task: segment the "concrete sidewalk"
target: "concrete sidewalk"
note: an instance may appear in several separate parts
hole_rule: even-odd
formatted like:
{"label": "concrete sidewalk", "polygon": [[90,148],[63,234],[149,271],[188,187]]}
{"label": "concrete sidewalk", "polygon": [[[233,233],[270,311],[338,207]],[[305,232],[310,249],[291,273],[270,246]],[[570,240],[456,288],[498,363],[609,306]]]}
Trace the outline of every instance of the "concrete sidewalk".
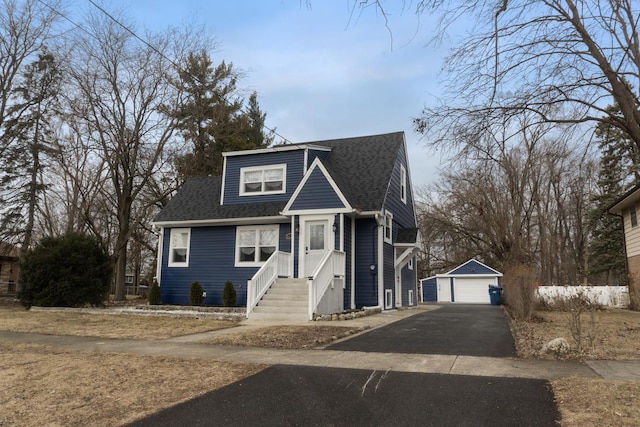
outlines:
{"label": "concrete sidewalk", "polygon": [[[271,365],[285,365],[344,368],[388,371],[539,379],[554,379],[566,377],[605,378],[616,379],[640,379],[640,361],[591,361],[584,363],[573,361],[552,361],[511,358],[477,357],[452,355],[380,353],[325,350],[287,350],[202,344],[201,341],[216,335],[240,332],[270,325],[263,322],[244,321],[237,327],[206,333],[153,341],[112,339],[20,333],[0,331],[0,341],[49,345],[70,350],[158,355],[180,358],[199,358]],[[438,309],[438,306],[420,306],[414,309],[391,311],[342,322],[310,322],[309,325],[355,326],[370,329],[377,328],[424,311]]]}

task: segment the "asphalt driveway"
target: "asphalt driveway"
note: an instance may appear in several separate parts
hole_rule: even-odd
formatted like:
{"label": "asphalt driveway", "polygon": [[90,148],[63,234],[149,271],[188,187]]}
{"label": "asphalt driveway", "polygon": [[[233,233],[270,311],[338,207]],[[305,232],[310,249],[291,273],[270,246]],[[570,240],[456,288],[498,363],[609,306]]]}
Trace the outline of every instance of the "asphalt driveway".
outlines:
{"label": "asphalt driveway", "polygon": [[[560,418],[549,383],[544,380],[479,376],[453,375],[305,366],[275,365],[253,376],[150,416],[133,424],[138,427],[153,426],[241,426],[250,425],[273,426],[517,426],[555,426]],[[433,310],[422,312],[328,347],[333,350],[393,353],[458,355],[504,357],[515,356],[515,349],[506,317],[500,307],[475,305],[444,305]]]}
{"label": "asphalt driveway", "polygon": [[430,374],[276,365],[258,374],[163,411],[132,424],[137,427],[192,426],[419,426],[554,426],[560,417],[546,381],[519,379]]}
{"label": "asphalt driveway", "polygon": [[507,319],[501,306],[445,304],[434,310],[425,311],[344,341],[329,345],[326,349],[367,352],[456,355],[494,357],[516,357],[515,346]]}

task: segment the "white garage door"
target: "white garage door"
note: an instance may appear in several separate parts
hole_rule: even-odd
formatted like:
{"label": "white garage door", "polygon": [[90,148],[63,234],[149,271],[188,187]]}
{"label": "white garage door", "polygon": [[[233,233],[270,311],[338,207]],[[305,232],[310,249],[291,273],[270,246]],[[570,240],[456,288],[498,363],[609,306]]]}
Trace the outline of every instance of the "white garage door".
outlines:
{"label": "white garage door", "polygon": [[491,280],[476,278],[456,278],[454,280],[454,294],[455,298],[454,301],[460,303],[475,303],[490,304],[490,298],[488,290],[488,286]]}

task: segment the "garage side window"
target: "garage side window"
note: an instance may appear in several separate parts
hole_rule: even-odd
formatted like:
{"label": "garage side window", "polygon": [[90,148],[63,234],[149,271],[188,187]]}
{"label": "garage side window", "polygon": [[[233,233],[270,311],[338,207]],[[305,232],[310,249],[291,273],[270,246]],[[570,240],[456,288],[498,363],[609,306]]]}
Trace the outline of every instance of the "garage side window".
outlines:
{"label": "garage side window", "polygon": [[172,229],[170,236],[170,249],[168,267],[187,267],[189,260],[190,236],[190,228],[180,228],[178,229]]}

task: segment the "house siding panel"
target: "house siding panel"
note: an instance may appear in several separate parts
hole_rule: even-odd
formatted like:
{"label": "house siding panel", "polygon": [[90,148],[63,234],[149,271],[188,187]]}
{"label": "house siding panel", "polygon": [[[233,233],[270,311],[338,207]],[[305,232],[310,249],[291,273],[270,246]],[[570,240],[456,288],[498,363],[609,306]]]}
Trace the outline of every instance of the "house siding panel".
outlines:
{"label": "house siding panel", "polygon": [[[403,228],[413,228],[417,227],[414,212],[413,190],[411,180],[408,169],[405,144],[402,144],[398,152],[385,200],[385,209],[393,213],[394,216],[393,221]],[[406,204],[401,201],[400,181],[401,179],[401,164],[407,171],[407,191]]]}
{"label": "house siding panel", "polygon": [[[356,308],[361,308],[364,306],[378,306],[377,283],[377,274],[379,269],[377,267],[377,242],[378,228],[375,219],[357,219],[355,225],[356,238],[355,247],[356,254],[355,277],[355,298]],[[376,270],[373,275],[370,269],[370,265],[376,265]]]}
{"label": "house siding panel", "polygon": [[310,166],[316,158],[320,158],[319,159],[324,161],[324,160],[328,159],[331,154],[331,151],[316,150],[310,149],[308,151],[308,166]]}
{"label": "house siding panel", "polygon": [[626,253],[628,258],[640,255],[640,225],[632,228],[629,209],[625,209],[623,213],[624,217],[624,227],[625,235]]}
{"label": "house siding panel", "polygon": [[[161,295],[163,304],[171,304],[188,305],[191,282],[198,281],[206,293],[203,305],[223,305],[222,294],[226,281],[232,281],[237,294],[237,306],[246,305],[246,288],[247,280],[257,272],[258,267],[234,267],[235,261],[235,248],[236,226],[225,226],[221,227],[199,227],[191,229],[189,267],[167,267],[170,237],[170,228],[165,229],[164,235],[163,260],[163,267],[161,281]],[[290,232],[290,224],[280,224],[279,245],[279,250],[289,252],[291,247],[290,240],[286,239],[286,234]]]}
{"label": "house siding panel", "polygon": [[[415,268],[412,270],[405,266],[401,271],[401,287],[402,293],[401,298],[402,306],[409,306],[409,291],[412,290],[413,292],[413,305],[417,305],[418,300],[417,281],[417,276]],[[414,267],[415,265],[415,257],[414,259]]]}
{"label": "house siding panel", "polygon": [[335,208],[345,208],[344,204],[340,199],[327,179],[319,168],[315,168],[311,173],[304,186],[298,194],[290,209],[295,210],[328,209]]}
{"label": "house siding panel", "polygon": [[344,244],[344,250],[346,258],[345,278],[345,282],[344,297],[343,306],[345,309],[350,308],[351,304],[351,288],[352,266],[352,259],[351,255],[352,251],[351,226],[351,218],[345,216],[344,221],[344,230],[343,234]]}
{"label": "house siding panel", "polygon": [[[223,204],[227,205],[236,204],[277,202],[286,202],[293,193],[300,182],[304,173],[304,150],[293,150],[291,151],[261,153],[238,156],[230,156],[226,158],[226,166],[224,184],[224,197]],[[276,164],[287,164],[286,181],[286,189],[285,193],[280,194],[240,196],[240,172],[241,168],[273,165]]]}

